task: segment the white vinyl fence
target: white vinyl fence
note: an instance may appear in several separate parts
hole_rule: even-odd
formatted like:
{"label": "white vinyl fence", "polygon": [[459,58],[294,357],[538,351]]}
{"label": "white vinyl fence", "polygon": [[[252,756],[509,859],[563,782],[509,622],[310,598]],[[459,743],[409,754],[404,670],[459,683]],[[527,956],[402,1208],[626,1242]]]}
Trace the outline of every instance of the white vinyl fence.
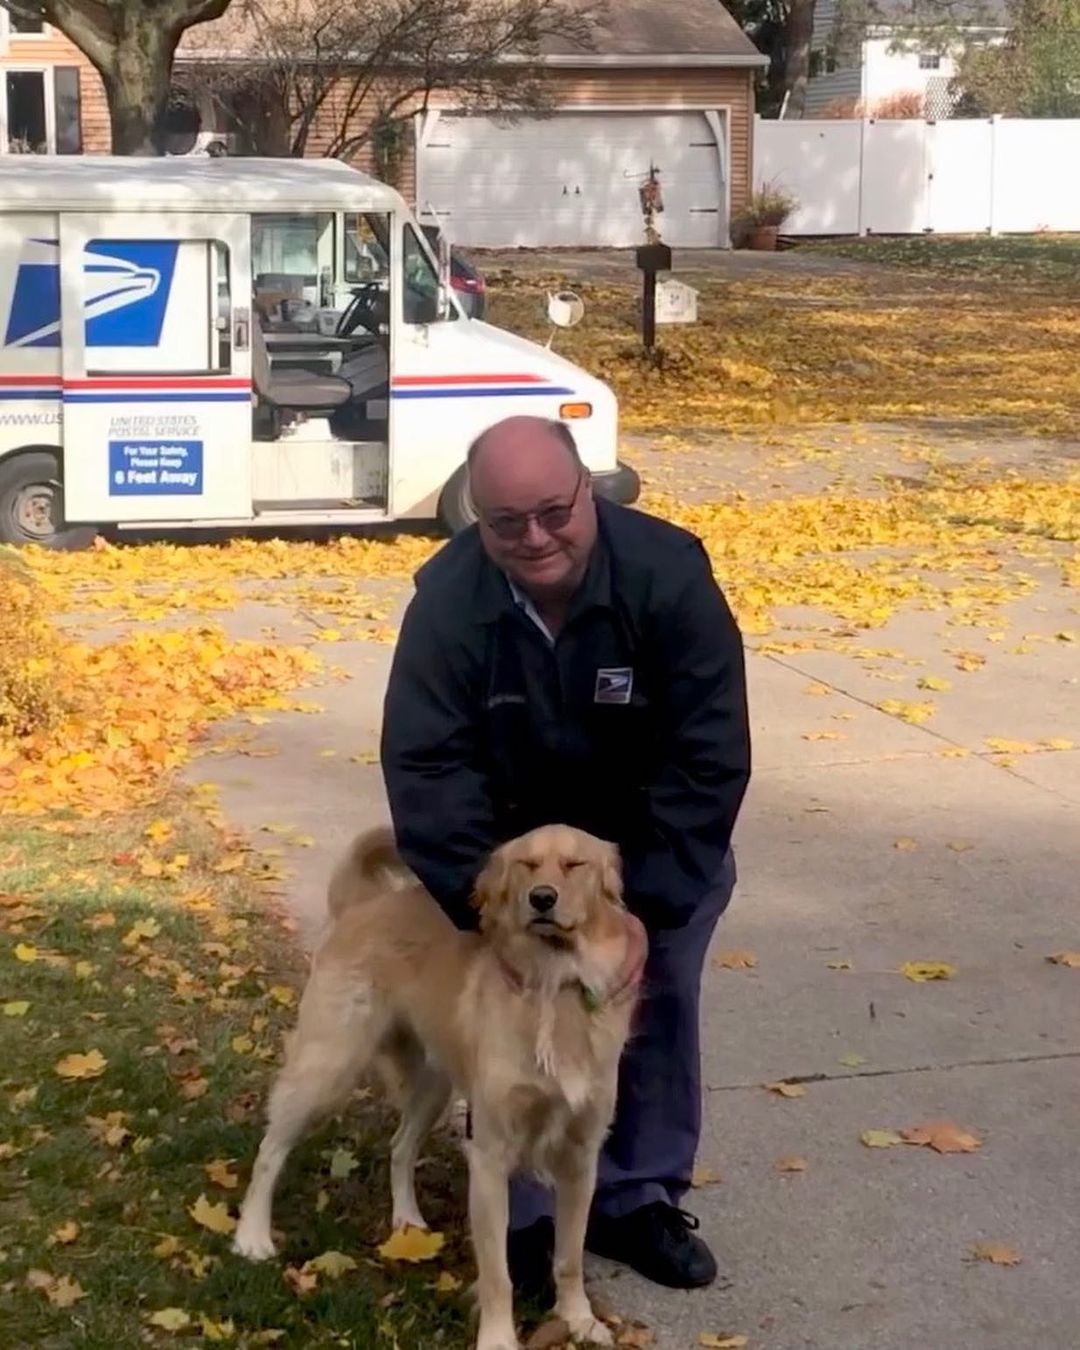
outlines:
{"label": "white vinyl fence", "polygon": [[766,120],[758,117],[754,128],[754,186],[775,185],[794,193],[801,205],[783,228],[785,235],[830,235],[950,233],[1019,233],[1080,231],[1080,120],[961,119],[932,122],[917,120]]}

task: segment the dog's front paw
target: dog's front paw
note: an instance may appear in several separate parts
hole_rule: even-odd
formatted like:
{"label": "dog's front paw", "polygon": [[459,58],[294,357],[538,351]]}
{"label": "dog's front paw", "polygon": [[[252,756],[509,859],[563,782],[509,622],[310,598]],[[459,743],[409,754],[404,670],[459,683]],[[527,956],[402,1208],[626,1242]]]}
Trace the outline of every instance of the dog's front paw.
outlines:
{"label": "dog's front paw", "polygon": [[233,1252],[252,1261],[261,1261],[271,1259],[276,1256],[276,1248],[272,1237],[268,1229],[259,1230],[253,1225],[245,1225],[242,1220],[233,1238],[232,1247]]}
{"label": "dog's front paw", "polygon": [[508,1325],[491,1325],[485,1326],[482,1320],[476,1344],[476,1350],[520,1350],[520,1344],[512,1323]]}
{"label": "dog's front paw", "polygon": [[616,1343],[609,1327],[590,1313],[570,1320],[566,1319],[573,1342],[579,1346],[612,1346]]}

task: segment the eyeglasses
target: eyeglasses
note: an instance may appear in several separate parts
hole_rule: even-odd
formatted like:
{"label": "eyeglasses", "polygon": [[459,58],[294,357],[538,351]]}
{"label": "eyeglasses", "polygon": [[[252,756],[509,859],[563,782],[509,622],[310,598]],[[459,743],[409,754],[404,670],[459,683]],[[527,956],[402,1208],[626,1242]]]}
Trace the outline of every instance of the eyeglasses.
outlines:
{"label": "eyeglasses", "polygon": [[526,533],[531,521],[535,521],[542,531],[551,535],[565,528],[571,520],[582,486],[588,475],[583,471],[579,476],[573,495],[568,502],[553,504],[534,512],[504,513],[483,517],[484,522],[498,538],[507,541],[520,540]]}

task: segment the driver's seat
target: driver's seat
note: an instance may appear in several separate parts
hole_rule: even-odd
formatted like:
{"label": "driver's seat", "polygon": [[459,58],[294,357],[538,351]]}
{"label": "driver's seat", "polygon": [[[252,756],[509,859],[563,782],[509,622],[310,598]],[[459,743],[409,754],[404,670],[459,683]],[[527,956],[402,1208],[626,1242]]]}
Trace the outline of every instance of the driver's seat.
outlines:
{"label": "driver's seat", "polygon": [[253,325],[252,342],[252,373],[254,387],[261,400],[278,408],[302,412],[331,413],[346,404],[353,395],[353,386],[349,381],[334,375],[316,373],[300,368],[276,371],[272,368],[264,336],[257,322]]}

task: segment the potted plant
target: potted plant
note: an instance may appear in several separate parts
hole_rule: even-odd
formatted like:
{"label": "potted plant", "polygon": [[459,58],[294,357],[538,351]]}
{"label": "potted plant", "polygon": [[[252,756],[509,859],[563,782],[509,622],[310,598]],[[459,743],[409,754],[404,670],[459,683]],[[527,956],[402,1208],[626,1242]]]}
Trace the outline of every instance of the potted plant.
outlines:
{"label": "potted plant", "polygon": [[759,251],[775,251],[780,228],[797,208],[799,203],[794,195],[772,184],[765,184],[752,194],[746,206],[738,215],[735,223],[748,248]]}

